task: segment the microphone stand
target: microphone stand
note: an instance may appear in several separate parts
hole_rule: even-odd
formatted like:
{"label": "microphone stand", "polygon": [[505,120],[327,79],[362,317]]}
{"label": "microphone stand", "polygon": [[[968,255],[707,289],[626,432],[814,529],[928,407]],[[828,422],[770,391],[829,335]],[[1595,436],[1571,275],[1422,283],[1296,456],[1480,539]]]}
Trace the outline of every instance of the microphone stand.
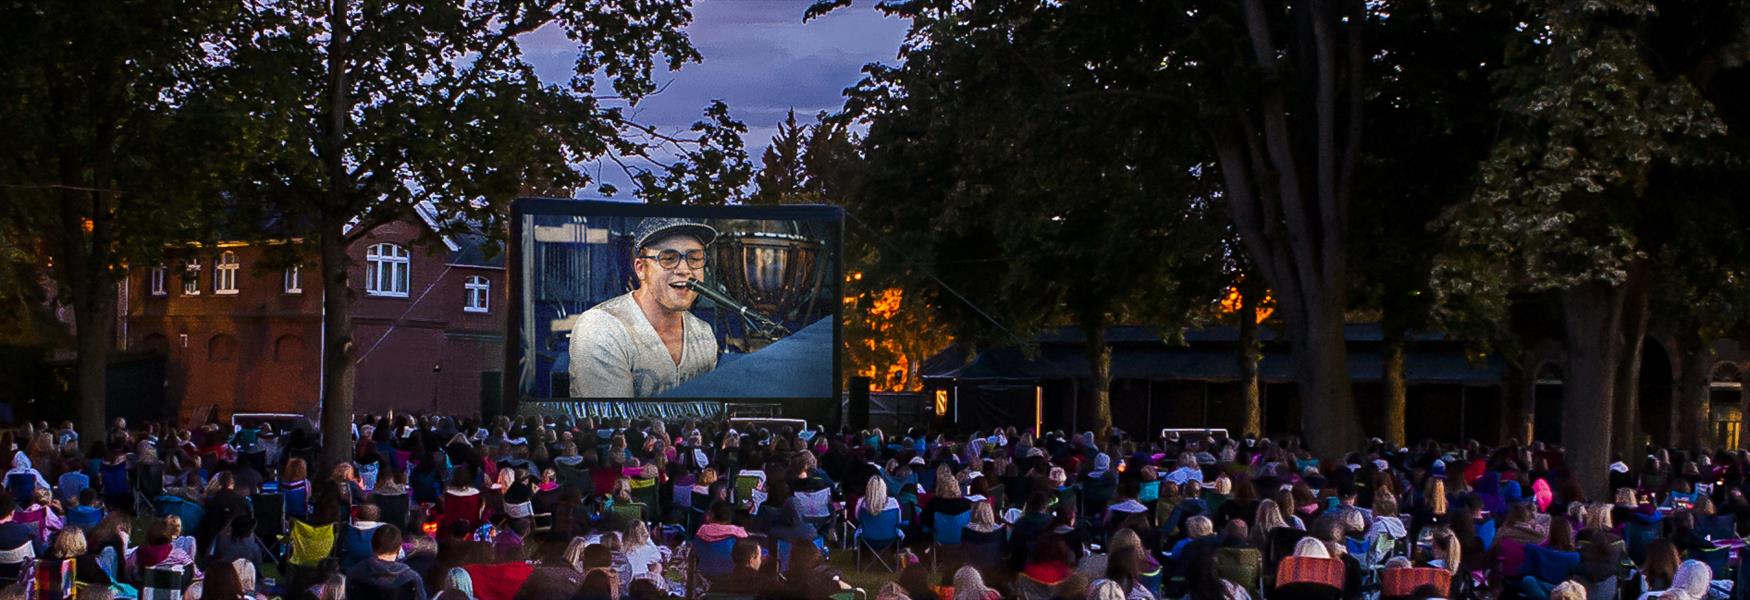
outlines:
{"label": "microphone stand", "polygon": [[686,286],[717,304],[740,315],[748,326],[751,334],[774,340],[792,334],[786,327],[769,317],[738,302],[720,290],[706,285],[697,279],[687,279]]}

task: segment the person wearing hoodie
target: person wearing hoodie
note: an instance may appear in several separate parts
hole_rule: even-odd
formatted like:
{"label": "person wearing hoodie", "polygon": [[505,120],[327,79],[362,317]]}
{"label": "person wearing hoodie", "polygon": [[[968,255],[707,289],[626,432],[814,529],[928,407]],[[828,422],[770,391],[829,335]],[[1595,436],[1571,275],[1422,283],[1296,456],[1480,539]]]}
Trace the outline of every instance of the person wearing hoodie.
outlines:
{"label": "person wearing hoodie", "polygon": [[380,525],[372,536],[373,556],[355,565],[346,571],[347,597],[362,598],[387,597],[410,597],[394,595],[396,590],[411,588],[413,592],[411,598],[418,600],[428,599],[422,578],[406,565],[398,561],[400,557],[402,537],[400,530],[393,525]]}
{"label": "person wearing hoodie", "polygon": [[13,457],[10,470],[6,474],[5,478],[8,488],[12,487],[11,482],[15,477],[22,476],[32,478],[37,488],[50,489],[50,485],[40,472],[35,469],[31,460],[23,451],[16,451]]}

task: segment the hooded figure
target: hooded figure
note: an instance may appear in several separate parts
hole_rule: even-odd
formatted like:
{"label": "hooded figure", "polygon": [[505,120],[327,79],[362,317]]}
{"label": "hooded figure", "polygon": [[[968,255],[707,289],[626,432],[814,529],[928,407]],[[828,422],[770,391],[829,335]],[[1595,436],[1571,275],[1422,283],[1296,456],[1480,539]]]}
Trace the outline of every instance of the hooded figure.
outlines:
{"label": "hooded figure", "polygon": [[1105,477],[1110,473],[1111,459],[1109,455],[1102,453],[1096,455],[1093,462],[1093,469],[1086,475],[1090,479],[1099,479]]}
{"label": "hooded figure", "polygon": [[50,487],[47,481],[37,470],[33,468],[30,460],[23,451],[15,452],[12,462],[12,466],[5,476],[7,480],[12,479],[14,475],[28,475],[34,478],[37,487],[46,489]]}
{"label": "hooded figure", "polygon": [[1712,570],[1707,564],[1697,560],[1688,560],[1683,562],[1673,576],[1671,586],[1659,597],[1663,600],[1706,600],[1709,596],[1709,585],[1712,578]]}

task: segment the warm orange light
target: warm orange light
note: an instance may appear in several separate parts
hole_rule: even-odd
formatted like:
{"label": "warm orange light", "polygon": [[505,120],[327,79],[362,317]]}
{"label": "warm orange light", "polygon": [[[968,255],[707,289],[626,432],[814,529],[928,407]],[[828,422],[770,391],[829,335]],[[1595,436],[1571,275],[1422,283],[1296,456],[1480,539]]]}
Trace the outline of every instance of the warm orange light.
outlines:
{"label": "warm orange light", "polygon": [[[1218,302],[1218,308],[1223,315],[1230,315],[1236,313],[1241,309],[1243,298],[1237,286],[1228,286]],[[1274,297],[1267,289],[1257,308],[1257,322],[1262,323],[1274,312]]]}
{"label": "warm orange light", "polygon": [[91,218],[86,218],[82,220],[82,228],[84,232],[88,234],[94,232],[94,222]]}

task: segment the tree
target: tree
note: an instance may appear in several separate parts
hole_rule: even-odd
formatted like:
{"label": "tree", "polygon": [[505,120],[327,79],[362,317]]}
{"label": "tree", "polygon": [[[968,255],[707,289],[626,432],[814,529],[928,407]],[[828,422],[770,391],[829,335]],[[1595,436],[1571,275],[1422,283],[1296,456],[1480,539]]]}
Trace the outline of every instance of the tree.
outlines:
{"label": "tree", "polygon": [[[606,80],[620,104],[633,105],[657,89],[656,73],[701,58],[683,33],[691,18],[687,0],[606,3],[560,1],[423,3],[334,0],[330,2],[289,1],[247,4],[243,21],[221,44],[227,54],[211,76],[223,85],[210,100],[253,118],[251,128],[261,133],[249,173],[234,183],[234,193],[291,225],[317,248],[323,282],[325,379],[322,392],[323,432],[331,439],[346,437],[352,416],[357,354],[353,339],[347,242],[425,202],[438,210],[440,226],[502,234],[506,204],[525,190],[578,190],[592,185],[589,164],[607,163],[627,171],[636,185],[635,195],[649,202],[722,204],[738,197],[751,172],[738,135],[745,130],[719,101],[712,103],[690,133],[669,133],[633,121],[599,95],[598,81]],[[560,85],[541,81],[520,50],[521,36],[549,26],[563,32],[579,50],[571,78]],[[346,459],[347,444],[328,443],[323,458],[331,463]],[[611,185],[599,185],[601,194],[615,194]]]}
{"label": "tree", "polygon": [[109,2],[6,3],[0,11],[0,119],[8,129],[0,138],[0,238],[8,249],[33,249],[28,266],[10,269],[5,296],[25,301],[24,314],[33,314],[45,276],[52,276],[55,299],[72,308],[76,333],[78,422],[80,431],[99,432],[105,429],[106,366],[115,342],[116,284],[130,264],[156,262],[166,243],[205,239],[221,226],[222,211],[208,210],[217,199],[210,184],[235,166],[227,157],[242,139],[220,133],[235,125],[190,99],[201,92],[190,76],[214,56],[213,40],[234,21],[237,8],[221,1],[120,0]]}
{"label": "tree", "polygon": [[803,195],[808,177],[804,160],[805,147],[810,128],[796,122],[794,110],[790,110],[762,156],[760,169],[754,180],[757,190],[749,199],[752,204],[800,203],[795,200]]}
{"label": "tree", "polygon": [[[1474,277],[1449,279],[1444,285],[1504,294],[1510,286],[1555,293],[1561,300],[1568,355],[1563,404],[1563,435],[1570,443],[1567,462],[1589,495],[1603,495],[1611,439],[1623,436],[1613,428],[1612,400],[1619,396],[1618,371],[1625,366],[1624,323],[1644,318],[1646,298],[1630,297],[1631,274],[1649,267],[1649,215],[1684,199],[1660,194],[1654,175],[1662,170],[1709,159],[1709,141],[1726,133],[1714,105],[1702,92],[1707,85],[1693,65],[1738,63],[1745,13],[1741,2],[1711,3],[1704,8],[1685,3],[1624,0],[1532,2],[1522,31],[1509,47],[1500,103],[1513,119],[1480,171],[1476,195],[1443,218],[1461,248],[1495,258],[1475,264]],[[1679,33],[1676,53],[1656,41],[1674,26]],[[1639,348],[1638,331],[1627,341]]]}
{"label": "tree", "polygon": [[[1367,77],[1364,111],[1370,128],[1385,133],[1364,138],[1357,167],[1355,211],[1351,244],[1369,251],[1349,256],[1353,271],[1351,311],[1366,311],[1381,327],[1383,340],[1381,437],[1394,448],[1408,446],[1405,431],[1407,403],[1404,371],[1409,333],[1432,330],[1437,324],[1431,274],[1443,245],[1430,242],[1430,232],[1442,210],[1469,197],[1476,168],[1488,154],[1499,115],[1488,81],[1500,67],[1515,15],[1512,4],[1450,6],[1421,2],[1396,2],[1388,4],[1389,22],[1370,30],[1372,60],[1368,68],[1379,75]],[[1460,328],[1448,334],[1473,333]]]}
{"label": "tree", "polygon": [[1166,337],[1174,337],[1221,290],[1220,221],[1208,172],[1184,151],[1189,132],[1135,127],[1155,115],[1152,106],[1124,96],[1104,95],[1066,104],[1064,96],[1101,88],[1099,77],[1087,68],[1075,46],[1099,42],[1100,34],[1067,17],[1072,8],[1051,3],[885,3],[881,9],[911,22],[898,67],[871,65],[846,102],[845,116],[869,125],[846,207],[883,244],[869,272],[938,308],[956,338],[975,346],[1029,344],[1034,334],[1050,326],[1076,325],[1085,336],[1094,427],[1104,434],[1112,424],[1109,402],[1111,351],[1104,338],[1107,326],[1137,322],[1159,326]]}

